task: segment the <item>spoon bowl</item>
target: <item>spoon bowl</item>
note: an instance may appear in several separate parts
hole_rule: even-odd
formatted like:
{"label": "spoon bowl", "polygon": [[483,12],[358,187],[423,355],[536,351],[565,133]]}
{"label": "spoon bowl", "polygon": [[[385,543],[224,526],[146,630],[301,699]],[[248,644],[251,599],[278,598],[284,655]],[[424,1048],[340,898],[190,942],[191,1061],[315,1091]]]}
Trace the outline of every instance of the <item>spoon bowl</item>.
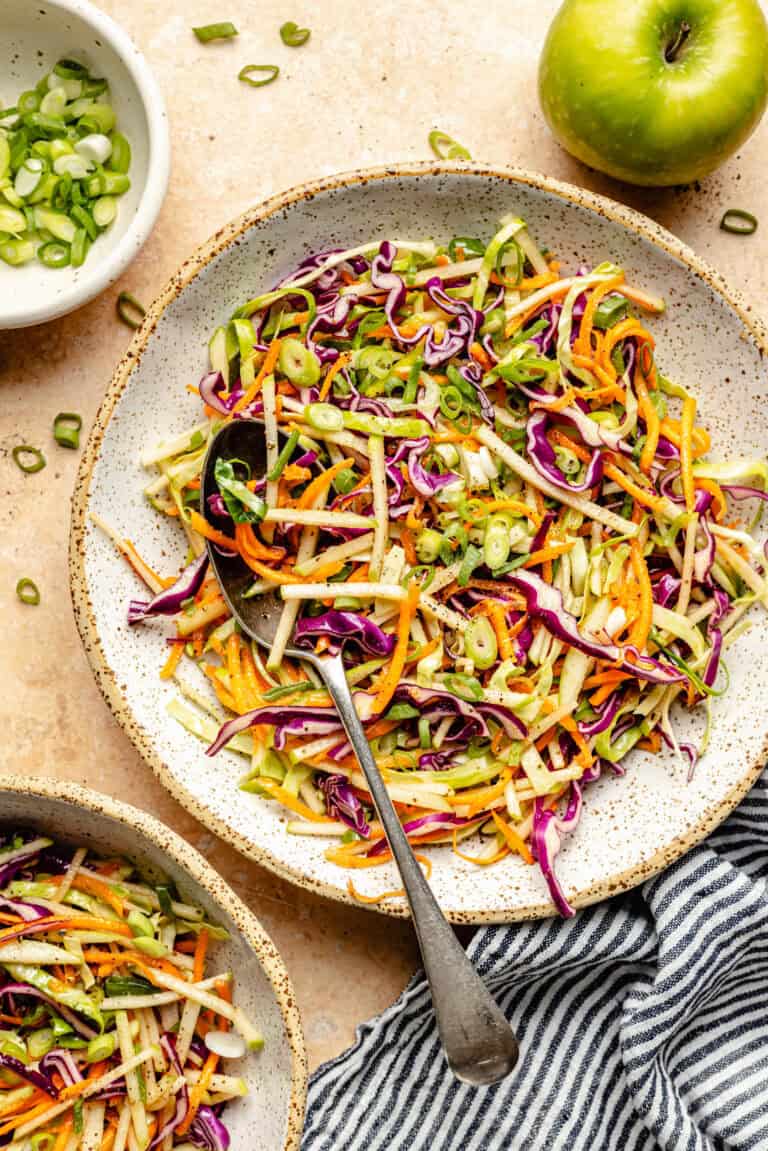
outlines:
{"label": "spoon bowl", "polygon": [[[229,554],[209,544],[209,558],[223,595],[232,613],[247,633],[262,646],[268,649],[272,646],[284,605],[276,591],[250,597],[245,594],[254,581],[254,575],[238,554]],[[266,467],[266,446],[262,425],[256,421],[243,419],[230,422],[219,429],[210,444],[201,478],[200,513],[205,519],[209,510],[209,497],[219,492],[213,471],[218,458],[236,459],[248,465],[252,476],[262,476]],[[289,654],[295,658],[307,658],[307,654],[291,648]]]}

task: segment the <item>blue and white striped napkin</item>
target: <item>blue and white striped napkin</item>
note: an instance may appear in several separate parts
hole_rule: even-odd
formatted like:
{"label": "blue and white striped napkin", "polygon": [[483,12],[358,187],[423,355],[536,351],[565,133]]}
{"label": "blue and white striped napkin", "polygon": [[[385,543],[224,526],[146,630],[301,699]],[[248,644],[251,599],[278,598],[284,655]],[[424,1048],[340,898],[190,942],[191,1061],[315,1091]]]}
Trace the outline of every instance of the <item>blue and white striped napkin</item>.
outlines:
{"label": "blue and white striped napkin", "polygon": [[316,1072],[311,1083],[302,1151],[655,1151],[764,1151],[768,1146],[768,779],[765,775],[730,819],[709,840],[634,893],[588,909],[569,920],[551,920],[479,930],[468,951],[516,1029],[521,1045],[521,1061],[509,1080],[489,1088],[470,1089],[449,1075],[440,1049],[423,974],[419,973],[391,1009],[360,1028],[355,1046]]}

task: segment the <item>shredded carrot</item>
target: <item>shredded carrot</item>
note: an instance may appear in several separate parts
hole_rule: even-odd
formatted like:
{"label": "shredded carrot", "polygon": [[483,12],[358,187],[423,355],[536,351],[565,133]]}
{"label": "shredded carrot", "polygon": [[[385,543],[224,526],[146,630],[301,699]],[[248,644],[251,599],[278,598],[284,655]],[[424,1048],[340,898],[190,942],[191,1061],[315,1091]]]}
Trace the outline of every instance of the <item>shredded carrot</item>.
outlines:
{"label": "shredded carrot", "polygon": [[338,372],[350,362],[351,358],[350,354],[341,354],[330,367],[325,377],[321,386],[318,398],[321,401],[325,400],[329,393],[334,379]]}
{"label": "shredded carrot", "polygon": [[484,370],[489,371],[493,365],[491,360],[488,354],[480,343],[476,341],[469,346],[469,354]]}
{"label": "shredded carrot", "polygon": [[492,814],[493,821],[511,849],[522,857],[527,864],[531,865],[535,862],[529,848],[525,841],[498,812],[494,811]]}
{"label": "shredded carrot", "polygon": [[77,873],[71,883],[72,888],[86,893],[95,897],[112,908],[119,916],[124,917],[126,913],[125,903],[121,896],[109,885],[89,875]]}
{"label": "shredded carrot", "polygon": [[53,1146],[53,1151],[64,1151],[69,1141],[73,1128],[74,1119],[72,1115],[66,1115],[63,1119],[62,1124],[59,1129],[55,1142]]}
{"label": "shredded carrot", "polygon": [[[708,453],[711,447],[711,437],[705,428],[694,427],[691,434],[692,452],[693,458],[697,458]],[[666,417],[661,421],[661,434],[679,448],[681,439],[681,426],[679,421]]]}
{"label": "shredded carrot", "polygon": [[237,523],[235,527],[235,533],[236,547],[244,558],[248,557],[263,561],[279,562],[285,557],[285,548],[268,546],[258,539],[250,523]]}
{"label": "shredded carrot", "polygon": [[497,639],[499,654],[503,661],[514,657],[514,649],[506,619],[506,612],[503,605],[496,601],[486,601],[487,613],[494,630]]}
{"label": "shredded carrot", "polygon": [[8,1133],[50,1110],[56,1105],[55,1101],[46,1098],[41,1102],[37,1102],[35,1106],[14,1117],[0,1126],[0,1135],[4,1135]]}
{"label": "shredded carrot", "polygon": [[693,460],[692,438],[696,412],[696,399],[687,396],[683,403],[680,427],[680,463],[681,483],[687,512],[692,513],[695,509],[695,486],[692,468]]}
{"label": "shredded carrot", "polygon": [[176,641],[172,645],[169,654],[160,672],[160,678],[165,680],[173,678],[176,670],[184,652],[184,643]]}
{"label": "shredded carrot", "polygon": [[571,542],[552,544],[538,550],[530,554],[522,566],[524,568],[534,567],[558,557],[568,552],[574,547],[575,541]]}
{"label": "shredded carrot", "polygon": [[587,678],[584,682],[584,687],[587,688],[602,686],[606,684],[614,685],[625,680],[633,678],[631,674],[617,669],[608,669],[608,670],[596,673]]}
{"label": "shredded carrot", "polygon": [[452,849],[455,855],[464,860],[479,866],[488,866],[499,861],[510,853],[510,848],[506,841],[492,857],[484,858],[470,855],[462,852],[458,849],[457,842],[457,830],[454,829],[452,840]]}
{"label": "shredded carrot", "polygon": [[331,466],[319,474],[307,487],[299,498],[296,504],[296,508],[311,508],[318,496],[328,489],[335,477],[344,469],[354,467],[354,458],[348,457]]}
{"label": "shredded carrot", "polygon": [[260,390],[264,380],[272,371],[277,361],[282,341],[278,338],[272,341],[259,371],[254,381],[233,407],[231,412],[230,417],[248,407],[252,402]]}
{"label": "shredded carrot", "polygon": [[[541,306],[541,302],[534,304],[522,314],[512,317],[507,323],[505,330],[505,337],[509,338],[514,332],[523,327]],[[547,296],[547,301],[554,301],[560,299],[566,295],[570,289],[568,284],[554,285],[552,292]]]}
{"label": "shredded carrot", "polygon": [[634,375],[634,384],[638,399],[638,407],[646,425],[646,438],[640,456],[640,468],[646,474],[650,474],[652,464],[655,458],[660,434],[661,422],[657,411],[649,395],[645,377],[641,370],[638,357],[638,362]]}
{"label": "shredded carrot", "polygon": [[695,482],[696,488],[709,492],[713,498],[712,510],[716,520],[721,521],[724,517],[727,510],[726,500],[723,492],[720,486],[715,480],[703,477],[695,477]]}
{"label": "shredded carrot", "polygon": [[258,781],[259,788],[267,792],[272,798],[276,799],[286,807],[312,822],[335,822],[326,816],[318,814],[301,801],[297,799],[289,792],[274,780],[266,777],[260,777]]}
{"label": "shredded carrot", "polygon": [[408,564],[412,566],[416,565],[418,561],[413,536],[409,528],[401,528],[400,537],[400,541],[403,547]]}
{"label": "shredded carrot", "polygon": [[201,982],[204,976],[206,955],[209,942],[209,933],[205,928],[198,933],[194,955],[193,982]]}
{"label": "shredded carrot", "polygon": [[[115,920],[101,918],[77,912],[71,916],[57,914],[45,919],[38,919],[27,925],[27,930],[35,933],[65,930],[85,930],[106,931],[132,938],[132,932],[128,925]],[[9,938],[14,938],[18,936],[18,930],[14,928],[6,928],[0,932],[0,944]]]}
{"label": "shredded carrot", "polygon": [[590,355],[592,351],[591,338],[595,313],[600,300],[620,284],[624,280],[623,272],[618,275],[596,285],[588,297],[584,313],[582,317],[579,329],[579,333],[574,343],[574,350],[577,354]]}
{"label": "shredded carrot", "polygon": [[238,551],[236,540],[222,533],[210,526],[205,518],[192,508],[189,508],[189,525],[199,534],[226,549],[232,551]]}
{"label": "shredded carrot", "polygon": [[390,701],[400,681],[406,662],[411,622],[415,613],[419,597],[419,587],[411,580],[408,589],[408,597],[401,603],[397,634],[397,642],[387,671],[379,680],[373,707],[375,713],[382,713]]}
{"label": "shredded carrot", "polygon": [[374,905],[392,898],[405,897],[405,892],[403,888],[385,891],[377,895],[371,896],[366,895],[358,891],[355,887],[352,880],[350,878],[347,883],[347,889],[349,893],[354,899],[363,904]]}
{"label": "shredded carrot", "polygon": [[640,650],[644,648],[647,642],[651,627],[653,602],[652,589],[650,578],[640,542],[635,538],[630,541],[630,556],[634,575],[640,589],[641,597],[640,614],[633,624],[630,634],[630,642]]}
{"label": "shredded carrot", "polygon": [[661,750],[661,738],[660,734],[657,730],[653,730],[648,736],[639,741],[636,745],[639,749],[649,751],[656,754]]}

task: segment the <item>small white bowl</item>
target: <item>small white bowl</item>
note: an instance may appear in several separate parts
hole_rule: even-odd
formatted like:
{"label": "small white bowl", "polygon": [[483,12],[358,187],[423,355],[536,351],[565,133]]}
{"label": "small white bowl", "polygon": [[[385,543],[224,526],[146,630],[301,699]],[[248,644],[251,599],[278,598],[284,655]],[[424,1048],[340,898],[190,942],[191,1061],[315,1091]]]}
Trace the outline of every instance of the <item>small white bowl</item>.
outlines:
{"label": "small white bowl", "polygon": [[117,125],[131,144],[130,190],[118,199],[118,218],[95,242],[80,268],[48,269],[36,259],[16,268],[0,262],[0,329],[14,329],[42,323],[72,311],[90,301],[123,273],[152,231],[166,192],[171,158],[167,116],[162,95],[145,59],[120,26],[86,0],[2,0],[3,67],[0,71],[0,106],[11,106],[22,91],[32,88],[63,57],[71,56],[85,63],[93,73],[109,80],[111,100],[117,115]]}

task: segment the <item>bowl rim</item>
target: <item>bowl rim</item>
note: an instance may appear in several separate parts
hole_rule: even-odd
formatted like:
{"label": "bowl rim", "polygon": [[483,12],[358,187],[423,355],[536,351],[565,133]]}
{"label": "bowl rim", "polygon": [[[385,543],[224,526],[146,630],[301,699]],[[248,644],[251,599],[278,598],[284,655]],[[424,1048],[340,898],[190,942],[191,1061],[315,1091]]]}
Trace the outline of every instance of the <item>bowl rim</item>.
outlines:
{"label": "bowl rim", "polygon": [[122,275],[151,234],[166,195],[169,180],[171,147],[168,117],[161,90],[145,58],[126,31],[112,18],[88,0],[45,0],[46,5],[80,17],[114,50],[124,64],[136,87],[146,117],[149,152],[147,174],[134,216],[116,247],[101,260],[94,259],[92,270],[85,264],[86,274],[54,299],[17,312],[0,310],[0,330],[16,330],[57,319],[89,303]]}
{"label": "bowl rim", "polygon": [[233,891],[227,882],[205,859],[202,854],[174,830],[151,814],[122,801],[77,783],[45,777],[30,778],[14,774],[0,774],[0,798],[5,792],[21,796],[52,799],[82,810],[114,819],[148,840],[204,889],[215,903],[233,919],[268,979],[281,1014],[291,1055],[291,1082],[284,1151],[298,1151],[303,1128],[308,1078],[308,1063],[300,1014],[290,976],[275,944],[256,916]]}
{"label": "bowl rim", "polygon": [[[599,193],[526,169],[502,165],[452,161],[426,161],[389,164],[313,179],[278,193],[252,207],[220,228],[185,260],[156,297],[113,374],[83,452],[73,492],[69,556],[70,589],[77,628],[102,695],[115,718],[168,792],[203,824],[246,856],[304,889],[360,909],[360,903],[342,886],[334,887],[276,859],[271,852],[224,823],[175,777],[155,748],[151,736],[134,717],[103,652],[89,595],[85,566],[87,509],[93,472],[112,413],[165,310],[214,258],[238,241],[251,227],[295,205],[339,188],[362,187],[369,183],[413,177],[459,175],[491,178],[535,188],[611,220],[670,254],[723,299],[739,317],[762,355],[768,357],[768,330],[742,295],[691,248],[652,219]],[[759,776],[768,755],[768,737],[758,761],[746,766],[741,780],[723,798],[708,807],[693,828],[658,848],[649,858],[590,885],[568,900],[578,909],[630,889],[665,868],[709,835],[741,801]],[[465,924],[505,923],[517,920],[530,920],[555,915],[556,909],[550,899],[514,909],[443,910],[450,922]],[[406,901],[376,903],[374,910],[398,918],[410,917]]]}

